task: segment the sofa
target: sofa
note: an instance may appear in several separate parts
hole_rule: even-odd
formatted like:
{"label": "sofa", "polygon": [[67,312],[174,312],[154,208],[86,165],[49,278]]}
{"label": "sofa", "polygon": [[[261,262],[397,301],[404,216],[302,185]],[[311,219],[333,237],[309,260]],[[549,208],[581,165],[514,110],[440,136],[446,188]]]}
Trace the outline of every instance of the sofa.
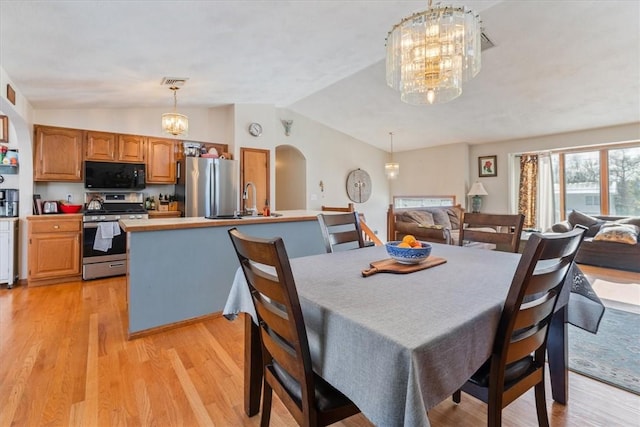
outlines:
{"label": "sofa", "polygon": [[459,239],[459,232],[464,210],[459,204],[451,206],[396,208],[390,204],[387,216],[387,240],[390,241],[402,240],[404,236],[410,234],[416,237],[417,240],[449,244],[457,244]]}
{"label": "sofa", "polygon": [[567,220],[553,225],[550,231],[557,232],[565,232],[579,225],[587,228],[586,234],[575,258],[576,263],[629,271],[640,272],[640,245],[638,235],[640,231],[640,217],[602,216],[591,216],[575,210],[569,213]]}

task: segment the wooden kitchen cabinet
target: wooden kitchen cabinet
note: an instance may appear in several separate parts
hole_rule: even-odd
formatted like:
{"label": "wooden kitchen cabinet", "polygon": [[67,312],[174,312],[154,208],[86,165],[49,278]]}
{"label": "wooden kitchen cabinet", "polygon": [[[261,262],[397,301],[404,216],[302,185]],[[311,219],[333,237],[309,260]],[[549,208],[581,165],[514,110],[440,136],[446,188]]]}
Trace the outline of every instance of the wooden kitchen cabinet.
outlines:
{"label": "wooden kitchen cabinet", "polygon": [[85,160],[109,162],[121,162],[144,163],[145,159],[145,137],[136,135],[118,134],[93,131],[86,131]]}
{"label": "wooden kitchen cabinet", "polygon": [[34,127],[35,131],[34,154],[34,181],[61,181],[82,182],[83,140],[84,131],[77,129],[60,128],[38,125]]}
{"label": "wooden kitchen cabinet", "polygon": [[116,142],[116,134],[110,133],[91,131],[86,131],[86,139],[85,160],[100,161],[104,161],[109,162],[116,161],[116,151],[117,147]]}
{"label": "wooden kitchen cabinet", "polygon": [[169,139],[148,137],[147,144],[147,161],[146,182],[149,184],[176,184],[176,141]]}
{"label": "wooden kitchen cabinet", "polygon": [[69,214],[71,215],[31,216],[27,218],[28,224],[28,286],[39,286],[81,279],[81,266],[82,214]]}
{"label": "wooden kitchen cabinet", "polygon": [[146,138],[145,136],[118,134],[118,141],[117,160],[122,162],[145,163],[145,146]]}

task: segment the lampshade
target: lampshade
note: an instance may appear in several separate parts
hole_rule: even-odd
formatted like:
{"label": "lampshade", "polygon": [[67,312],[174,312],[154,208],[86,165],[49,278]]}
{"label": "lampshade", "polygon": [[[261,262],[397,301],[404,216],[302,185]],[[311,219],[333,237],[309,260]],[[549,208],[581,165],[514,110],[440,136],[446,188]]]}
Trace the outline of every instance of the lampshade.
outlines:
{"label": "lampshade", "polygon": [[475,182],[472,186],[467,194],[469,196],[484,196],[488,195],[488,194],[482,183],[478,182]]}
{"label": "lampshade", "polygon": [[176,93],[179,87],[175,86],[170,87],[174,94],[174,109],[172,113],[166,113],[162,114],[162,128],[164,132],[175,136],[180,135],[186,136],[188,132],[188,116],[177,113],[177,97]]}
{"label": "lampshade", "polygon": [[393,133],[389,132],[390,136],[391,156],[391,162],[385,163],[385,174],[388,179],[396,179],[399,175],[399,164],[393,161]]}
{"label": "lampshade", "polygon": [[454,99],[462,93],[462,83],[476,76],[481,67],[481,26],[479,17],[463,7],[441,6],[432,7],[432,0],[429,0],[428,10],[406,17],[392,28],[386,39],[386,79],[389,86],[401,92],[401,101],[414,105],[443,103]]}

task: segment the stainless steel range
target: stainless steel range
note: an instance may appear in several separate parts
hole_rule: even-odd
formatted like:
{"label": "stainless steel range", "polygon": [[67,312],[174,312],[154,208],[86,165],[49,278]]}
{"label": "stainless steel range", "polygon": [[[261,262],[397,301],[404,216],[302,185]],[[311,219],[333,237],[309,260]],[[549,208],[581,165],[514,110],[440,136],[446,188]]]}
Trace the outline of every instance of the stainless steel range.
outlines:
{"label": "stainless steel range", "polygon": [[120,227],[118,223],[119,219],[130,219],[137,220],[148,219],[148,214],[144,207],[144,193],[138,192],[115,193],[103,192],[85,193],[85,204],[87,208],[84,213],[83,224],[83,279],[87,280],[126,274],[127,268],[126,250],[127,244],[126,234]]}

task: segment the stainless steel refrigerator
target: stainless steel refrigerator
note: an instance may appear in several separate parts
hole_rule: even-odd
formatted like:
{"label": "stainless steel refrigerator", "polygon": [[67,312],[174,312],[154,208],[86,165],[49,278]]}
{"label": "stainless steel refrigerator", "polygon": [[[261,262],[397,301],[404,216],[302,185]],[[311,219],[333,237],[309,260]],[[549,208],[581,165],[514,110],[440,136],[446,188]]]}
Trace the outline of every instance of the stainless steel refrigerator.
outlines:
{"label": "stainless steel refrigerator", "polygon": [[185,217],[207,217],[211,218],[222,217],[232,217],[238,209],[239,197],[238,172],[236,161],[232,160],[197,157],[186,157],[179,163],[178,178],[175,194],[179,205],[179,209],[183,211]]}

